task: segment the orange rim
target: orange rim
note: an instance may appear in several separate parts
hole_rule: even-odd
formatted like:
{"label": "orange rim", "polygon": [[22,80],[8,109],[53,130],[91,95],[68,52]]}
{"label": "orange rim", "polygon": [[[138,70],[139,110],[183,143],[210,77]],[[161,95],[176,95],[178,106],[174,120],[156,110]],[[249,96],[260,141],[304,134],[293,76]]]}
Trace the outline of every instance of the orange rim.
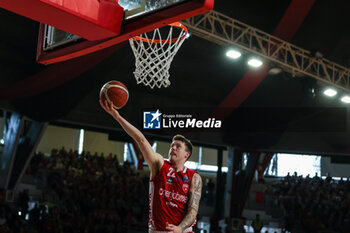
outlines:
{"label": "orange rim", "polygon": [[184,30],[185,34],[179,38],[178,37],[176,38],[171,39],[171,40],[165,39],[159,40],[161,39],[149,39],[138,36],[133,37],[134,40],[142,40],[143,42],[147,42],[161,44],[172,42],[173,43],[179,40],[183,40],[188,33],[188,29],[182,24],[178,22],[173,23],[169,24],[169,26],[172,26],[180,28],[183,30]]}

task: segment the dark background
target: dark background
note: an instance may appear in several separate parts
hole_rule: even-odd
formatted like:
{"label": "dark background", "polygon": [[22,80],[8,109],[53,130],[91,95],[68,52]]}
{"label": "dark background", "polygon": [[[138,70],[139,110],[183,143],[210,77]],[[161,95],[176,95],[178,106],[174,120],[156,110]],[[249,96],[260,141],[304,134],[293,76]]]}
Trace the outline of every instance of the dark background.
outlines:
{"label": "dark background", "polygon": [[[133,76],[134,64],[134,56],[128,43],[124,43],[80,58],[48,66],[36,63],[36,54],[39,23],[1,9],[0,14],[0,103],[2,108],[18,112],[34,120],[47,121],[56,124],[106,131],[115,133],[119,128],[118,124],[100,108],[98,101],[100,89],[104,83],[110,80],[119,80],[128,87],[130,95],[129,103],[119,112],[138,127],[142,129],[142,114],[144,110],[176,111],[204,118],[209,117],[240,81],[249,68],[245,65],[247,53],[238,61],[229,60],[225,55],[227,47],[217,45],[201,38],[193,36],[186,40],[175,57],[170,69],[171,86],[167,88],[153,89],[137,84]],[[214,146],[231,146],[270,151],[335,155],[348,155],[350,151],[349,107],[339,101],[339,98],[327,98],[321,93],[324,87],[310,77],[294,77],[286,72],[276,75],[267,75],[247,99],[223,119],[223,128],[217,131],[193,131],[183,132],[195,141]],[[349,3],[346,1],[316,0],[290,42],[309,51],[319,51],[328,59],[348,67],[350,62],[350,22],[348,18]],[[216,0],[214,10],[239,20],[251,26],[272,34],[292,1],[288,0],[254,0],[240,1]],[[145,130],[149,137],[169,139],[174,132],[165,130],[155,131]]]}

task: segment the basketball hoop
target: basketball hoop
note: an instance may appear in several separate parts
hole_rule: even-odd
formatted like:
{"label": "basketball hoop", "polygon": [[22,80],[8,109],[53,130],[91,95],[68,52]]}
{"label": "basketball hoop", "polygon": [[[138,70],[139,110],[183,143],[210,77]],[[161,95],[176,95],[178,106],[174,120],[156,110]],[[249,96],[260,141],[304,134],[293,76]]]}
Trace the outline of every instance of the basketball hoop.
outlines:
{"label": "basketball hoop", "polygon": [[163,86],[167,88],[170,84],[169,76],[169,69],[172,61],[175,55],[182,44],[188,32],[187,28],[182,24],[178,22],[167,25],[169,28],[169,32],[165,37],[167,38],[162,40],[162,31],[164,34],[164,27],[163,30],[156,29],[152,32],[146,33],[129,39],[130,44],[135,56],[135,67],[134,75],[138,84],[142,83],[147,86],[149,86],[153,89],[156,85],[159,89]]}

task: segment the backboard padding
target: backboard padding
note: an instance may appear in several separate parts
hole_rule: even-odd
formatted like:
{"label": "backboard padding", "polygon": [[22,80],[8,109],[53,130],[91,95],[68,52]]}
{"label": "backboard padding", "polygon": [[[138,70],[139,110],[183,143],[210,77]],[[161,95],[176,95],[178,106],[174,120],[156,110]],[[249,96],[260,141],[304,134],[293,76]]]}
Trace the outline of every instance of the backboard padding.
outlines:
{"label": "backboard padding", "polygon": [[106,48],[125,41],[130,38],[174,22],[178,21],[197,15],[202,14],[212,9],[214,5],[214,0],[184,0],[178,1],[174,0],[173,4],[167,7],[161,7],[158,9],[150,11],[144,14],[134,16],[124,21],[121,30],[120,35],[106,39],[94,41],[83,40],[68,46],[65,46],[61,48],[56,48],[52,50],[43,50],[43,43],[45,27],[41,24],[38,43],[37,62],[44,64],[51,64],[71,59]]}

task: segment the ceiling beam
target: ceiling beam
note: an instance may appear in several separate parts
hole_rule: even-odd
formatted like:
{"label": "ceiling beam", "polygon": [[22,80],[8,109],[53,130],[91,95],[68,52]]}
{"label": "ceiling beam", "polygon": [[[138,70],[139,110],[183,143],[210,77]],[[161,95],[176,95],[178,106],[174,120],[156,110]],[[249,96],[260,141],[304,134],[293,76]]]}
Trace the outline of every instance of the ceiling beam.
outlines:
{"label": "ceiling beam", "polygon": [[243,23],[237,20],[215,11],[211,11],[207,13],[181,21],[193,34],[197,36],[217,44],[224,46],[234,45],[247,52],[255,54],[268,60],[273,63],[278,64],[285,71],[295,76],[308,76],[316,79],[322,82],[346,91],[350,91],[350,69],[331,61],[323,58],[321,54],[316,55],[307,50],[301,48],[279,38]]}

